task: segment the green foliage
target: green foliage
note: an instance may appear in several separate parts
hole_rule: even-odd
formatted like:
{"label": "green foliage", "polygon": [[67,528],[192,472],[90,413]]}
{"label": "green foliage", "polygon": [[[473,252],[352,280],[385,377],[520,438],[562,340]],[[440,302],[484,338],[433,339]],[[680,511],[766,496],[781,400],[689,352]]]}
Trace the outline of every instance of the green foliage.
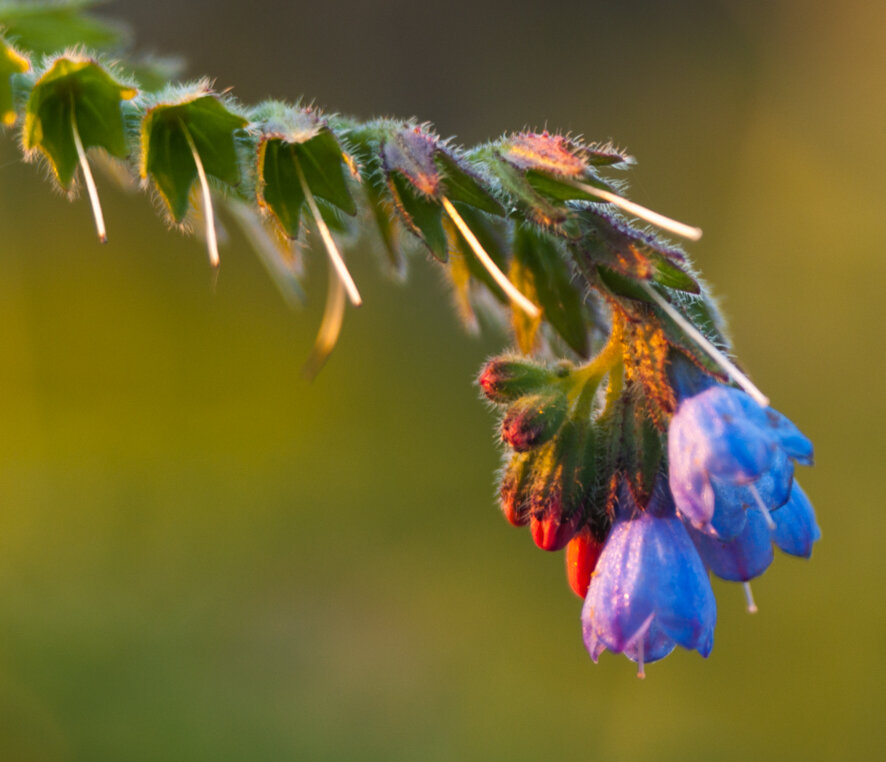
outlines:
{"label": "green foliage", "polygon": [[243,129],[249,123],[245,118],[230,111],[217,95],[211,92],[204,82],[195,87],[160,94],[144,115],[141,128],[140,172],[142,177],[152,179],[167,205],[174,220],[180,223],[188,212],[190,189],[198,177],[197,154],[207,174],[230,186],[236,186],[242,178],[235,143],[235,131]]}
{"label": "green foliage", "polygon": [[[355,306],[362,301],[334,238],[366,223],[375,228],[395,271],[402,274],[410,237],[446,266],[463,318],[474,326],[480,313],[510,327],[519,350],[550,360],[586,361],[601,336],[611,333],[607,348],[575,374],[578,391],[569,393],[570,416],[583,428],[602,378],[610,376],[600,438],[593,465],[608,451],[606,430],[625,428],[616,449],[638,492],[647,492],[662,456],[663,420],[673,412],[673,396],[664,370],[670,350],[684,353],[715,375],[722,371],[692,330],[725,349],[718,318],[680,249],[629,223],[622,210],[690,238],[694,230],[637,206],[616,194],[621,182],[603,173],[630,167],[633,158],[615,148],[547,132],[517,132],[468,151],[438,137],[430,125],[394,119],[358,120],[325,116],[315,108],[271,100],[246,108],[202,82],[180,85],[163,81],[163,67],[135,60],[119,68],[134,73],[131,83],[96,57],[66,50],[47,56],[38,74],[27,75],[28,59],[0,40],[0,108],[8,125],[23,115],[22,143],[27,152],[44,154],[63,188],[69,188],[80,165],[89,189],[100,237],[104,240],[104,225],[85,149],[101,149],[158,192],[174,222],[183,223],[196,200],[195,183],[199,183],[211,262],[218,263],[213,194],[225,199],[228,210],[251,239],[283,292],[291,299],[301,295],[300,274],[289,246],[301,244],[305,229],[315,228],[331,259],[328,303],[311,366],[320,367],[337,339],[348,298]],[[70,2],[43,8],[0,3],[0,18],[32,54],[73,42],[59,31],[64,26],[84,44],[102,47],[121,43],[112,28],[83,14],[87,5]],[[537,541],[555,544],[572,509],[533,528]],[[563,496],[573,493],[574,468],[549,472]],[[533,402],[519,419],[529,432],[544,409]],[[553,379],[558,415],[567,409],[559,376]],[[582,445],[561,456],[581,459]],[[555,447],[562,449],[570,435],[563,434]],[[585,485],[598,493],[606,484]]]}
{"label": "green foliage", "polygon": [[26,106],[23,133],[23,144],[26,150],[38,150],[47,157],[61,186],[69,188],[79,159],[74,137],[76,129],[84,148],[99,147],[118,158],[126,158],[129,148],[124,130],[121,102],[136,96],[136,90],[115,80],[97,61],[83,58],[62,57],[56,59],[33,86]]}

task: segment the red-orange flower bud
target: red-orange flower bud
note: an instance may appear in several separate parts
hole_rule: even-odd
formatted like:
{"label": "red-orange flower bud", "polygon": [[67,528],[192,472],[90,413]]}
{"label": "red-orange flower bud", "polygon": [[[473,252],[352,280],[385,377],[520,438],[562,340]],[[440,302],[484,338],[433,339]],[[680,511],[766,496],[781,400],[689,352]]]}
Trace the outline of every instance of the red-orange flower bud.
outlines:
{"label": "red-orange flower bud", "polygon": [[575,535],[581,520],[580,512],[576,512],[570,516],[562,520],[559,511],[553,511],[538,517],[532,515],[530,519],[530,530],[535,544],[541,549],[549,551],[558,551],[565,547]]}
{"label": "red-orange flower bud", "polygon": [[567,409],[567,400],[564,394],[556,393],[547,395],[532,395],[520,398],[509,407],[502,422],[502,439],[516,451],[523,452],[533,449],[547,442],[558,432],[566,417]]}
{"label": "red-orange flower bud", "polygon": [[585,598],[589,587],[591,578],[604,544],[596,539],[587,527],[572,538],[566,546],[566,569],[568,582],[573,591],[581,598]]}
{"label": "red-orange flower bud", "polygon": [[487,399],[494,403],[505,404],[513,401],[525,395],[539,391],[554,378],[552,372],[537,364],[520,359],[496,358],[487,363],[478,379],[478,383]]}

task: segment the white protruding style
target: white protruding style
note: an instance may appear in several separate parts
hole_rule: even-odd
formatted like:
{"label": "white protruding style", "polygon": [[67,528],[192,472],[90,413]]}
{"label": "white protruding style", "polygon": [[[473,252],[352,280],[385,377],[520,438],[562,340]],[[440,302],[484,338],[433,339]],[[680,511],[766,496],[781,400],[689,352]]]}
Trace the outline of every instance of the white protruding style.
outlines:
{"label": "white protruding style", "polygon": [[755,499],[758,507],[763,516],[769,530],[773,532],[776,528],[776,524],[772,518],[769,510],[759,493],[755,484],[750,484],[749,488]]}
{"label": "white protruding style", "polygon": [[567,180],[572,186],[604,201],[612,204],[629,213],[662,229],[692,241],[698,241],[702,236],[703,232],[701,228],[685,224],[656,212],[607,190],[598,188],[576,180]]}
{"label": "white protruding style", "polygon": [[706,337],[669,302],[647,282],[642,282],[641,286],[664,312],[716,362],[721,366],[730,378],[734,381],[762,407],[768,407],[770,403],[768,398],[752,383],[748,377],[737,368],[733,362]]}
{"label": "white protruding style", "polygon": [[646,675],[645,671],[644,650],[644,645],[645,631],[638,640],[638,658],[637,662],[638,668],[637,677],[640,679],[645,679]]}
{"label": "white protruding style", "polygon": [[758,611],[753,595],[750,583],[748,582],[743,582],[743,587],[745,595],[747,612],[750,614],[756,614]]}
{"label": "white protruding style", "polygon": [[185,124],[182,121],[181,126],[191,152],[197,171],[201,187],[205,221],[205,231],[207,243],[209,260],[212,267],[218,268],[220,264],[214,214],[209,184],[201,158],[191,135]]}
{"label": "white protruding style", "polygon": [[362,298],[327,226],[321,215],[312,192],[306,180],[298,157],[294,156],[294,162],[301,187],[326,249],[331,262],[338,274],[340,281],[343,285],[352,304],[359,307],[362,303]]}
{"label": "white protruding style", "polygon": [[539,317],[541,313],[540,309],[518,290],[515,286],[498,267],[482,246],[474,234],[448,198],[444,196],[441,200],[442,206],[467,242],[478,259],[493,279],[502,289],[508,297],[512,301],[529,316],[534,319]]}
{"label": "white protruding style", "polygon": [[107,243],[107,233],[102,210],[96,186],[94,180],[80,136],[76,119],[76,109],[71,107],[71,123],[73,139],[92,208],[98,237],[101,243]]}

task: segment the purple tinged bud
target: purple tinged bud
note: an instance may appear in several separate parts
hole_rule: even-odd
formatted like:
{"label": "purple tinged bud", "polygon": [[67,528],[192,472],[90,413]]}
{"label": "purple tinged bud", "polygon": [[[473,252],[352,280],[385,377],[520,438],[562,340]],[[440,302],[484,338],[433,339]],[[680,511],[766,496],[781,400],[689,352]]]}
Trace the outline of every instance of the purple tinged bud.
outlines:
{"label": "purple tinged bud", "polygon": [[578,153],[573,142],[564,136],[545,132],[541,133],[521,133],[513,135],[502,144],[502,155],[514,166],[525,171],[530,170],[547,173],[557,176],[583,177],[587,170],[586,162]]}
{"label": "purple tinged bud", "polygon": [[566,417],[567,409],[567,400],[565,394],[555,393],[544,395],[531,395],[522,397],[510,405],[502,422],[502,439],[518,452],[527,452],[551,440],[560,429]]}
{"label": "purple tinged bud", "polygon": [[385,142],[382,151],[383,166],[387,173],[397,171],[407,179],[417,191],[427,196],[436,198],[440,188],[441,176],[434,160],[439,143],[436,136],[424,130],[419,126],[400,130]]}

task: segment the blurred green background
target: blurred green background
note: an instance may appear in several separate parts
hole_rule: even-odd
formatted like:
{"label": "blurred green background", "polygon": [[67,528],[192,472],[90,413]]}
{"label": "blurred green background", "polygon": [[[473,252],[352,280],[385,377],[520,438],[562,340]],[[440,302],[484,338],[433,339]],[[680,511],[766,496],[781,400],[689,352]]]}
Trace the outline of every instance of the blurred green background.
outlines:
{"label": "blurred green background", "polygon": [[690,252],[722,300],[741,359],[773,401],[816,441],[818,465],[800,476],[817,509],[824,537],[809,563],[782,556],[754,587],[761,612],[747,616],[739,586],[719,584],[717,643],[709,661],[682,651],[651,667],[644,682],[624,658],[607,655],[594,667],[580,642],[579,602],[565,585],[562,554],[543,554],[498,515],[492,474],[499,461],[489,414],[471,384],[478,367],[507,337],[468,338],[458,326],[438,270],[417,258],[408,289],[386,282],[366,247],[350,253],[366,306],[348,313],[341,344],[317,381],[308,385],[299,374],[319,320],[325,288],[323,255],[310,257],[311,301],[304,313],[289,312],[241,237],[231,236],[215,294],[201,243],[167,231],[145,196],[117,193],[100,177],[111,243],[97,245],[86,199],[68,205],[5,141],[0,154],[0,421],[0,758],[7,760],[436,760],[469,759],[730,760],[879,758],[885,754],[886,515],[881,504],[884,451],[884,192],[886,188],[886,4],[866,2],[484,2],[192,2],[111,2],[105,12],[132,23],[139,48],[187,55],[190,75],[210,74],[245,101],[306,95],[325,107],[357,115],[418,115],[469,145],[524,126],[562,128],[624,145],[640,159],[631,176],[631,198],[706,230]]}

